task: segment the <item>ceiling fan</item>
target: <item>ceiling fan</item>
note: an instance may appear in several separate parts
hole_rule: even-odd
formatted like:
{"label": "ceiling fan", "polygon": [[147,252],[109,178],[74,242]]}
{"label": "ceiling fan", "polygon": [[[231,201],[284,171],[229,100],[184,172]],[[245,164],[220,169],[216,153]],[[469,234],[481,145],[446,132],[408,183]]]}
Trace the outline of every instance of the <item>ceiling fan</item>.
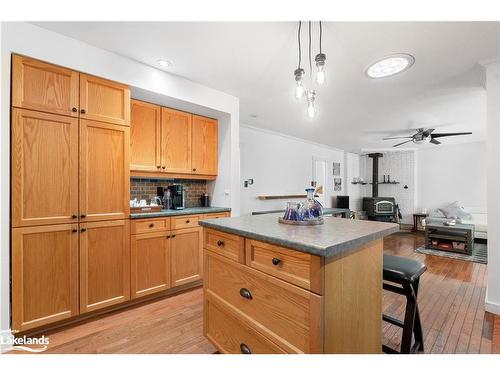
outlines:
{"label": "ceiling fan", "polygon": [[427,143],[440,144],[442,143],[435,138],[463,135],[468,135],[472,134],[471,132],[449,133],[433,133],[434,129],[430,129],[418,128],[417,133],[411,136],[399,137],[393,137],[383,138],[383,140],[400,139],[410,139],[392,146],[395,147],[402,145],[406,143],[411,142],[418,144]]}

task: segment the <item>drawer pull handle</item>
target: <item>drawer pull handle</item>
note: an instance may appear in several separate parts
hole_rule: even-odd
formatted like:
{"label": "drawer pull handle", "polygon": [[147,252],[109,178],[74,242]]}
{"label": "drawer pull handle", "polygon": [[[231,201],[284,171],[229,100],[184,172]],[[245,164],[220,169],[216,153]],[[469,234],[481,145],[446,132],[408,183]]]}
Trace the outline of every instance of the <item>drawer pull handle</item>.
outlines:
{"label": "drawer pull handle", "polygon": [[217,241],[217,246],[221,247],[224,246],[224,241],[220,240]]}
{"label": "drawer pull handle", "polygon": [[189,220],[184,221],[188,224],[189,222],[190,224],[190,220]]}
{"label": "drawer pull handle", "polygon": [[85,218],[86,216],[86,214],[81,214],[80,216],[81,218]]}
{"label": "drawer pull handle", "polygon": [[154,223],[150,223],[149,226],[150,228],[154,227]]}
{"label": "drawer pull handle", "polygon": [[85,109],[81,109],[80,112],[81,114],[85,114],[86,112],[86,110]]}
{"label": "drawer pull handle", "polygon": [[276,266],[280,264],[281,262],[281,260],[277,258],[273,258],[272,260],[272,264]]}
{"label": "drawer pull handle", "polygon": [[81,231],[82,232],[86,232],[86,228],[81,228],[80,232]]}
{"label": "drawer pull handle", "polygon": [[79,231],[77,229],[73,229],[72,232],[75,233]]}
{"label": "drawer pull handle", "polygon": [[248,289],[244,288],[241,288],[240,290],[240,294],[242,297],[247,299],[250,300],[253,298],[251,293]]}
{"label": "drawer pull handle", "polygon": [[246,344],[242,343],[240,345],[240,349],[242,354],[252,354],[251,350]]}
{"label": "drawer pull handle", "polygon": [[72,215],[72,218],[75,219],[79,216],[76,215]]}

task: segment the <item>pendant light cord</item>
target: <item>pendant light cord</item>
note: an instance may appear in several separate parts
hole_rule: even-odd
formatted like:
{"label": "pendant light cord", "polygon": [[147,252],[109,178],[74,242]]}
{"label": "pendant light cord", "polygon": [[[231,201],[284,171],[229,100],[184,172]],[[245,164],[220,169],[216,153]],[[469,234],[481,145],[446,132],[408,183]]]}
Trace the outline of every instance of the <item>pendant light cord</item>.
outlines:
{"label": "pendant light cord", "polygon": [[301,21],[299,21],[298,32],[298,69],[300,69],[301,65]]}
{"label": "pendant light cord", "polygon": [[310,77],[312,77],[312,54],[311,56],[312,46],[311,29],[311,22],[310,20],[308,24],[309,34],[309,67],[310,71],[309,72]]}
{"label": "pendant light cord", "polygon": [[323,22],[319,21],[319,45],[320,55],[322,52],[322,23]]}

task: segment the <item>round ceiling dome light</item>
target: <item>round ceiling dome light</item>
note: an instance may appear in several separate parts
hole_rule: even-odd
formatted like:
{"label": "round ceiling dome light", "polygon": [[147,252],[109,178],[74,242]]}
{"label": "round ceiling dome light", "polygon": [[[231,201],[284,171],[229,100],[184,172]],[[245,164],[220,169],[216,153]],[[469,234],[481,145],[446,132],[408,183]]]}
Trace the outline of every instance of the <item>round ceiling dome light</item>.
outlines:
{"label": "round ceiling dome light", "polygon": [[173,65],[171,61],[167,60],[160,59],[159,61],[158,59],[158,65],[160,65],[162,67],[171,67]]}
{"label": "round ceiling dome light", "polygon": [[415,59],[412,55],[406,54],[395,54],[385,57],[370,65],[366,70],[366,75],[371,78],[383,78],[391,76],[405,71],[409,69],[414,63]]}

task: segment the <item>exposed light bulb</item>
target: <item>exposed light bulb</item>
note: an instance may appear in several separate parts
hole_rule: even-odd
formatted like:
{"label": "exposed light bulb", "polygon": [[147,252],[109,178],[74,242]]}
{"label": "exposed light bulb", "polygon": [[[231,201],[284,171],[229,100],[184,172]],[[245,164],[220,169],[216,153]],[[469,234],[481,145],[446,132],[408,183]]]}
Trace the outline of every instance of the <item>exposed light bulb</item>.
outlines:
{"label": "exposed light bulb", "polygon": [[326,60],[326,55],[322,53],[320,53],[315,57],[316,67],[317,67],[316,82],[319,86],[320,85],[324,84],[325,80],[325,73],[324,68]]}
{"label": "exposed light bulb", "polygon": [[304,88],[301,81],[297,81],[296,83],[295,92],[295,98],[298,99],[302,98],[304,94],[305,89]]}
{"label": "exposed light bulb", "polygon": [[308,101],[307,114],[308,118],[312,119],[313,118],[316,116],[316,109],[314,104],[315,100],[316,91],[314,90],[308,90],[307,95],[307,103]]}
{"label": "exposed light bulb", "polygon": [[298,99],[302,98],[304,94],[305,90],[302,84],[302,78],[305,72],[302,68],[297,68],[294,72],[295,79],[296,83],[295,92],[295,98]]}
{"label": "exposed light bulb", "polygon": [[318,66],[318,70],[316,76],[316,83],[319,85],[323,85],[325,81],[325,75],[324,66]]}

